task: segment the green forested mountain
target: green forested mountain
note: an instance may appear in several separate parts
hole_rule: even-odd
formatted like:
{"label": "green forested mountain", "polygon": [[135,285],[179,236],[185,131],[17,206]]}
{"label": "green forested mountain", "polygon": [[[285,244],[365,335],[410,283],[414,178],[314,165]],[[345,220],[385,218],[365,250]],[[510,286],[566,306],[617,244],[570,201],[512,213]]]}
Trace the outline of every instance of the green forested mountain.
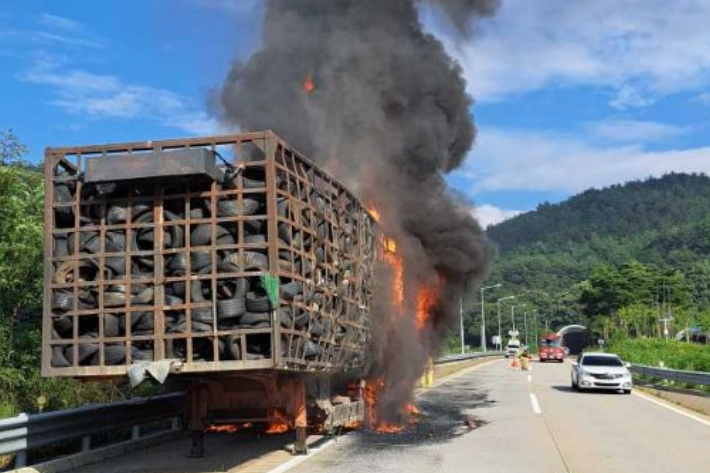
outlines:
{"label": "green forested mountain", "polygon": [[695,313],[706,311],[710,305],[710,177],[698,174],[670,174],[660,177],[584,192],[558,204],[544,203],[534,210],[487,229],[488,236],[498,247],[499,257],[489,278],[490,282],[503,282],[507,294],[524,294],[517,299],[526,301],[527,307],[558,323],[611,315],[623,307],[642,305],[653,311],[666,300],[681,309]]}

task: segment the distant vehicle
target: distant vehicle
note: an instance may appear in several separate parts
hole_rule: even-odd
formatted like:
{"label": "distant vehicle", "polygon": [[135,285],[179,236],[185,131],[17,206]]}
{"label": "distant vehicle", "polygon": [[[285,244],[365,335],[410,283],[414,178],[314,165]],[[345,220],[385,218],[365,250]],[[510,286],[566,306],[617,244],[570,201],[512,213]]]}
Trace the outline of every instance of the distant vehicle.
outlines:
{"label": "distant vehicle", "polygon": [[629,364],[623,362],[619,356],[611,353],[585,353],[580,356],[578,361],[572,363],[571,382],[572,388],[579,391],[590,389],[611,390],[622,391],[626,394],[630,394],[632,389],[633,383],[631,374],[628,369]]}
{"label": "distant vehicle", "polygon": [[519,355],[521,351],[521,344],[519,340],[510,340],[507,345],[505,351],[505,357],[507,358],[511,356],[515,357]]}
{"label": "distant vehicle", "polygon": [[540,362],[553,361],[563,362],[566,356],[565,347],[562,346],[562,337],[555,333],[547,333],[542,336],[538,350],[538,354]]}

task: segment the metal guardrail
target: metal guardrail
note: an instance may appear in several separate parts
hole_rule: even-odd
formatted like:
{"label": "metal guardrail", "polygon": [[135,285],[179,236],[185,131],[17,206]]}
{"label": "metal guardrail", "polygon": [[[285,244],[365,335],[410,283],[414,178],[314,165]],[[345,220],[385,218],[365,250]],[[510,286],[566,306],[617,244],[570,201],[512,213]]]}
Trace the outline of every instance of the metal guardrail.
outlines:
{"label": "metal guardrail", "polygon": [[688,384],[710,386],[710,373],[693,371],[677,370],[633,364],[629,369],[632,373],[653,378],[668,380],[680,383],[684,383]]}
{"label": "metal guardrail", "polygon": [[85,453],[91,450],[91,435],[108,432],[131,427],[131,441],[140,438],[140,426],[154,422],[172,419],[171,429],[179,429],[179,419],[183,417],[186,402],[184,393],[174,393],[146,398],[140,398],[108,404],[101,404],[37,414],[21,414],[15,417],[0,420],[0,455],[11,453],[15,453],[15,468],[26,467],[28,450],[62,442],[81,439],[81,451]]}
{"label": "metal guardrail", "polygon": [[434,364],[437,365],[451,363],[473,359],[497,356],[503,356],[504,352],[494,351],[487,352],[480,352],[464,354],[452,355],[445,356],[434,360]]}

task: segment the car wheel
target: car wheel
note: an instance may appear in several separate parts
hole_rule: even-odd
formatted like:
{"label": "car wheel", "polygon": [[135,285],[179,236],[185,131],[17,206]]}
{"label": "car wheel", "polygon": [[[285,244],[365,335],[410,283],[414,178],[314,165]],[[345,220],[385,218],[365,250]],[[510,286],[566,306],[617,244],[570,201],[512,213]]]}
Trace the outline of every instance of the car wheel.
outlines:
{"label": "car wheel", "polygon": [[579,389],[579,387],[575,381],[573,380],[571,380],[571,388],[576,391],[580,390]]}
{"label": "car wheel", "polygon": [[624,391],[623,389],[623,394],[627,395],[631,394],[631,389],[625,389]]}

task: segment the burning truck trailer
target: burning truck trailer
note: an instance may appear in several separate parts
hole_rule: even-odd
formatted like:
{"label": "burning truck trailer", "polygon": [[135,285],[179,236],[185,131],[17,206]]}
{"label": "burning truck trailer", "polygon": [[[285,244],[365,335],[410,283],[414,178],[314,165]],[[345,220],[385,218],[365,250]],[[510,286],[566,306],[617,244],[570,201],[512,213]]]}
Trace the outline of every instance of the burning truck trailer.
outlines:
{"label": "burning truck trailer", "polygon": [[127,377],[139,383],[148,372],[161,382],[166,379],[189,393],[189,427],[193,433],[192,454],[204,454],[203,434],[208,426],[272,423],[274,431],[296,428],[296,452],[305,452],[308,421],[326,431],[364,421],[366,385],[362,379],[367,363],[376,266],[387,259],[387,244],[370,212],[349,190],[269,131],[226,136],[47,149],[45,158],[46,198],[45,260],[42,371],[45,376],[115,381]]}

